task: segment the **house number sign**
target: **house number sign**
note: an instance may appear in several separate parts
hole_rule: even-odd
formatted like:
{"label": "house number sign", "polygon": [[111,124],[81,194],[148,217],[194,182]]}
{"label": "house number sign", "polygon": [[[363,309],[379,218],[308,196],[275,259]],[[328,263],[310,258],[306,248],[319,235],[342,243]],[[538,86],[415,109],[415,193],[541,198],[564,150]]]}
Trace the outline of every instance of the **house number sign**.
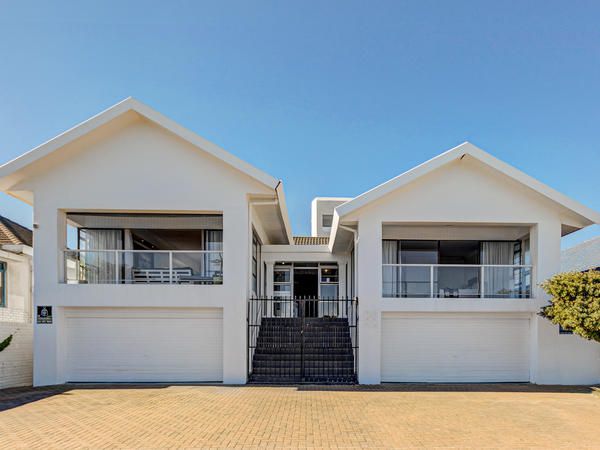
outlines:
{"label": "house number sign", "polygon": [[37,306],[37,323],[40,324],[52,324],[52,306]]}

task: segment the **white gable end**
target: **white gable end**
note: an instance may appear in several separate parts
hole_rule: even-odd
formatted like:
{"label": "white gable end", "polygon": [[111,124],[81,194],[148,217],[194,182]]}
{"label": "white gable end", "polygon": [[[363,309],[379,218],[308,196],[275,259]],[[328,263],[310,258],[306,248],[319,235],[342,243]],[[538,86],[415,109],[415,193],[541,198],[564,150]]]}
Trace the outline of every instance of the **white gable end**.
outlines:
{"label": "white gable end", "polygon": [[572,221],[581,221],[565,208],[557,210],[555,203],[529,188],[489,167],[472,157],[467,155],[461,159],[457,159],[418,178],[377,199],[344,217],[344,221],[353,221],[364,215],[375,215],[385,221],[430,222],[454,222],[535,223],[541,218],[560,214]]}
{"label": "white gable end", "polygon": [[27,178],[13,188],[34,192],[37,201],[41,197],[59,199],[71,208],[77,208],[159,210],[186,210],[195,204],[211,210],[220,210],[223,206],[223,198],[234,194],[242,197],[247,194],[274,195],[273,190],[210,154],[203,152],[188,142],[132,112],[65,146],[61,152],[49,155],[29,167]]}

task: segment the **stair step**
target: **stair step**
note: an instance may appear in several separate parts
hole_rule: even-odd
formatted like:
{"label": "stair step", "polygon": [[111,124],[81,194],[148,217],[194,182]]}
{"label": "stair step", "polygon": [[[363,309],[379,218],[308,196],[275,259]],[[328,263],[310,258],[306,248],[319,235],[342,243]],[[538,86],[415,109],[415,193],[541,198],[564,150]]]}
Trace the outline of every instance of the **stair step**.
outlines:
{"label": "stair step", "polygon": [[249,378],[250,382],[263,383],[297,383],[301,382],[322,383],[344,383],[351,384],[356,382],[354,352],[348,318],[263,318],[260,327],[256,328],[257,332],[252,363],[252,373]]}
{"label": "stair step", "polygon": [[249,380],[251,383],[262,384],[292,384],[304,382],[305,383],[312,383],[319,384],[323,383],[332,384],[356,384],[357,381],[355,375],[349,376],[310,376],[303,379],[299,376],[287,376],[289,377],[282,376],[278,377],[266,375],[252,375]]}
{"label": "stair step", "polygon": [[304,356],[300,353],[285,354],[261,353],[254,353],[254,361],[270,361],[274,360],[279,361],[298,361],[304,358],[304,360],[317,360],[322,359],[340,361],[354,361],[353,353],[343,352],[315,353],[304,353]]}
{"label": "stair step", "polygon": [[[275,369],[265,368],[254,368],[252,376],[270,376],[275,378],[280,377],[302,377],[302,370],[299,368],[289,368],[283,369],[279,368]],[[343,377],[350,377],[354,375],[353,369],[340,369],[333,371],[329,371],[313,369],[304,369],[304,377],[320,377],[324,378]]]}

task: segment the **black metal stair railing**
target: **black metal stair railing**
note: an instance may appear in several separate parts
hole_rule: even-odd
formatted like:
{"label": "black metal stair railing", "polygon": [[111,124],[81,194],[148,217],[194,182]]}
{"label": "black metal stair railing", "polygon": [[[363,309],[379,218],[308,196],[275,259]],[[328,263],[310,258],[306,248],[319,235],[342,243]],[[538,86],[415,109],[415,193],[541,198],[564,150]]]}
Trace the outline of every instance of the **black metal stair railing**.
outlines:
{"label": "black metal stair railing", "polygon": [[249,382],[267,383],[356,383],[358,363],[358,300],[346,298],[250,298],[248,302],[247,315],[247,356],[248,378]]}

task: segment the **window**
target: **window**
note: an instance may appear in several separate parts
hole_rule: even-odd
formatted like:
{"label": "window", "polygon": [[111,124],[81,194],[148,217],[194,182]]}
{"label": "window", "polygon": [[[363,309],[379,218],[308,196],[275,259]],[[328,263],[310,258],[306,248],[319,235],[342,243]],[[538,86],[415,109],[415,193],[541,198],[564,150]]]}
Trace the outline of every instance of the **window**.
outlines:
{"label": "window", "polygon": [[4,262],[0,262],[0,307],[7,307],[7,299],[6,278],[6,263]]}
{"label": "window", "polygon": [[259,277],[260,243],[257,236],[253,231],[252,244],[252,292],[255,296],[259,296]]}
{"label": "window", "polygon": [[350,254],[350,297],[354,299],[355,293],[355,252],[354,247],[353,247]]}
{"label": "window", "polygon": [[[66,244],[70,250],[65,251],[65,283],[104,284],[158,283],[207,285],[223,283],[223,224],[221,215],[151,214],[135,214],[67,213],[68,237]],[[255,271],[260,278],[260,265]]]}
{"label": "window", "polygon": [[573,331],[563,327],[560,324],[559,326],[559,334],[564,335],[572,335],[573,333]]}
{"label": "window", "polygon": [[280,299],[285,298],[291,298],[291,267],[275,267],[273,277],[273,296]]}
{"label": "window", "polygon": [[329,266],[320,266],[320,298],[338,298],[338,289],[339,273],[337,265],[333,265]]}
{"label": "window", "polygon": [[326,228],[330,228],[332,226],[333,216],[332,214],[323,214],[322,217],[322,227]]}
{"label": "window", "polygon": [[384,297],[442,297],[475,298],[483,296],[498,298],[515,298],[528,297],[530,281],[527,277],[530,269],[518,267],[523,257],[524,249],[520,241],[437,240],[384,240],[382,242],[382,265],[383,279],[382,292]]}

